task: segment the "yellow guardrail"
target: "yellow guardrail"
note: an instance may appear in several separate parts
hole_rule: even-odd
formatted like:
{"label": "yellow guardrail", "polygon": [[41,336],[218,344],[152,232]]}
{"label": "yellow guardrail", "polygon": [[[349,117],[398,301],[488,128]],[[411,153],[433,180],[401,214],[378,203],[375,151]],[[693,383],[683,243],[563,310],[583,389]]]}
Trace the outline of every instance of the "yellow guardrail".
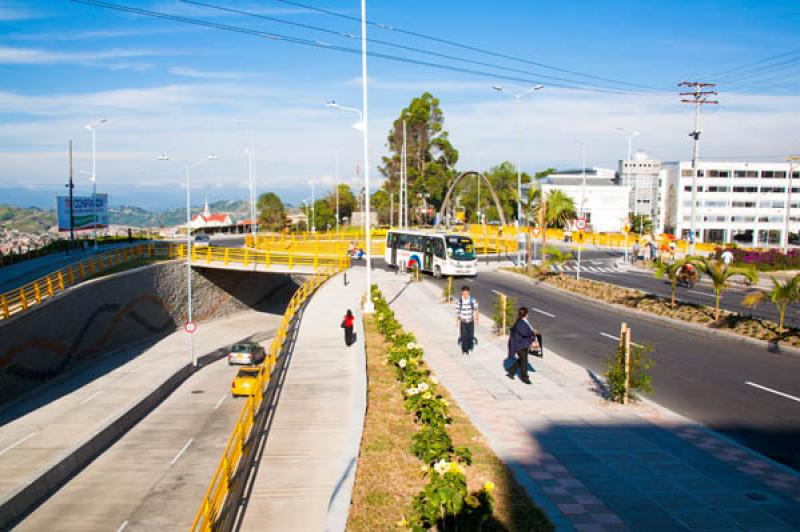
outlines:
{"label": "yellow guardrail", "polygon": [[243,460],[251,457],[256,448],[258,434],[251,434],[264,403],[265,394],[288,332],[296,313],[315,290],[329,278],[346,268],[336,264],[329,264],[304,283],[293,295],[270,347],[269,353],[260,369],[257,379],[256,393],[248,397],[242,409],[215,471],[192,525],[191,531],[211,531],[217,529],[218,521],[231,516],[226,513],[226,503],[232,503],[227,508],[236,511],[238,501],[228,500],[237,487],[242,488],[247,476],[248,471],[238,469]]}
{"label": "yellow guardrail", "polygon": [[0,295],[0,319],[6,319],[80,283],[105,271],[116,267],[135,259],[147,257],[159,257],[170,258],[175,256],[175,248],[169,244],[161,243],[147,243],[107,251],[90,257],[61,269]]}
{"label": "yellow guardrail", "polygon": [[[109,269],[119,266],[134,259],[146,257],[156,257],[168,259],[186,257],[186,245],[157,242],[137,245],[104,252],[63,268],[13,290],[0,294],[0,320],[8,318]],[[340,270],[349,267],[351,261],[345,252],[324,250],[309,251],[295,250],[281,251],[258,251],[245,248],[198,247],[192,246],[192,262],[199,265],[210,264],[257,266],[269,267],[275,265],[286,266],[290,269],[298,267],[308,267],[316,271],[320,268],[331,266]]]}

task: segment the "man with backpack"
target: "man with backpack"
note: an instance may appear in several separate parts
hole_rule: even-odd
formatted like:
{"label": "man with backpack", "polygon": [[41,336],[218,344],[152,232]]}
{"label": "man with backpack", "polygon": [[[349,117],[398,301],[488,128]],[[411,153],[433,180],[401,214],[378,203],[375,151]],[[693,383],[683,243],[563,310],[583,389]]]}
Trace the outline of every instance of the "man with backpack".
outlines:
{"label": "man with backpack", "polygon": [[475,342],[474,334],[476,325],[479,321],[478,303],[471,295],[469,286],[463,286],[461,290],[461,294],[456,303],[456,317],[460,332],[459,341],[463,355],[467,355],[473,350]]}

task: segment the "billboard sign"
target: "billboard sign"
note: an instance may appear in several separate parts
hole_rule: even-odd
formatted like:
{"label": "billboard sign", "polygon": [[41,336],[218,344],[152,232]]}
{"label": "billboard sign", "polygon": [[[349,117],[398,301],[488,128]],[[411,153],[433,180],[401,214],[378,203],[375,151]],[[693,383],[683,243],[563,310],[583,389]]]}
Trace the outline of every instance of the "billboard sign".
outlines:
{"label": "billboard sign", "polygon": [[[108,227],[108,194],[97,194],[93,196],[73,196],[72,201],[74,230],[79,230],[92,229],[95,225],[95,215],[96,217],[97,228],[104,228]],[[70,213],[69,196],[57,196],[57,210],[59,231],[70,231]]]}

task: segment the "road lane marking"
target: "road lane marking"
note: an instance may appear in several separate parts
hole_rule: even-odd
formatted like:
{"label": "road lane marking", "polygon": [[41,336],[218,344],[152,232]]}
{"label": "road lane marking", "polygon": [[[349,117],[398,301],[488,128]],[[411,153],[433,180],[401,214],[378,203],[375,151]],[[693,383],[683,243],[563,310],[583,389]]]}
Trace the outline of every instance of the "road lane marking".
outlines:
{"label": "road lane marking", "polygon": [[750,381],[745,381],[745,384],[766,391],[783,397],[800,403],[800,397],[793,396],[789,394],[761,385]]}
{"label": "road lane marking", "polygon": [[221,398],[216,404],[214,408],[214,410],[218,409],[221,405],[224,400],[226,399],[227,395],[228,394],[226,394],[221,397]]}
{"label": "road lane marking", "polygon": [[171,466],[175,464],[192,443],[194,438],[190,438],[188,441],[179,452],[173,459],[170,464]]}
{"label": "road lane marking", "polygon": [[32,437],[35,433],[31,433],[25,436],[16,442],[1,450],[0,451],[0,456],[11,450],[21,444],[28,439]]}
{"label": "road lane marking", "polygon": [[714,294],[711,294],[690,289],[686,291],[688,292],[713,298],[714,296],[715,298]]}
{"label": "road lane marking", "polygon": [[551,318],[555,318],[556,316],[548,312],[538,309],[534,307],[530,307],[530,310],[542,314]]}
{"label": "road lane marking", "polygon": [[129,523],[127,520],[123,522],[117,530],[117,532],[121,532],[125,530]]}
{"label": "road lane marking", "polygon": [[79,405],[82,405],[90,401],[102,393],[102,389],[89,396],[80,402]]}
{"label": "road lane marking", "polygon": [[[618,342],[620,338],[604,332],[600,332],[599,334],[610,339],[614,340]],[[640,344],[631,341],[631,345],[641,348],[644,348],[644,346]]]}

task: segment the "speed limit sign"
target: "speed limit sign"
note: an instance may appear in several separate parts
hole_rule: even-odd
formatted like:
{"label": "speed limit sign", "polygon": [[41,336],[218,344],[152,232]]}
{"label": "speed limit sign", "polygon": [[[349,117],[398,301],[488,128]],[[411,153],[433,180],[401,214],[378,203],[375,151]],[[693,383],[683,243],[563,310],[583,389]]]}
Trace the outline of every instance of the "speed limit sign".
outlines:
{"label": "speed limit sign", "polygon": [[584,230],[586,227],[586,219],[581,217],[576,220],[575,225],[578,230]]}
{"label": "speed limit sign", "polygon": [[197,326],[195,322],[191,321],[185,323],[184,328],[187,333],[193,333],[197,330]]}

